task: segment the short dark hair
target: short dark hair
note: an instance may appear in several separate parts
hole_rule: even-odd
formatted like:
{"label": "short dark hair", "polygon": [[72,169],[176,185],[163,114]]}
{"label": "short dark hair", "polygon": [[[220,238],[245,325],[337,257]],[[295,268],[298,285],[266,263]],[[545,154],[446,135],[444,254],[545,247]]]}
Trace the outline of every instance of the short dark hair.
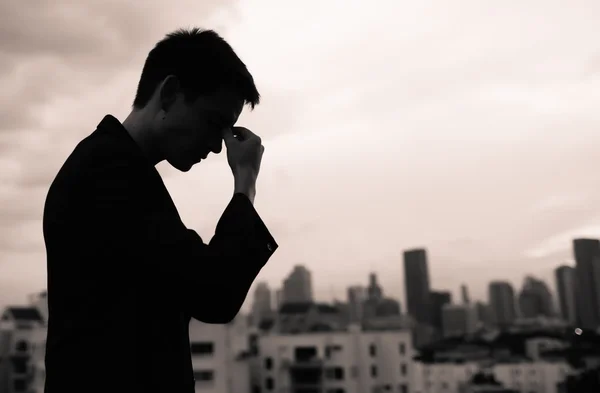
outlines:
{"label": "short dark hair", "polygon": [[214,93],[220,88],[228,88],[233,90],[245,104],[250,105],[252,109],[260,103],[260,96],[253,79],[246,66],[236,54],[230,45],[214,31],[197,28],[190,29],[180,29],[166,35],[149,53],[144,65],[133,104],[133,109],[140,109],[145,107],[154,93],[157,87],[167,76],[172,75],[177,77],[183,90],[186,102],[193,102],[201,95]]}

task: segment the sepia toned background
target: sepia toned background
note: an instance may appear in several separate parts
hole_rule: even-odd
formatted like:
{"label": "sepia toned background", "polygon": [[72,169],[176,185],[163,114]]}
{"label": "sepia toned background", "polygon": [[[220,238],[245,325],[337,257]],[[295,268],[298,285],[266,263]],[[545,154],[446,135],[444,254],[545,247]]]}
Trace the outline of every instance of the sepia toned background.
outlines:
{"label": "sepia toned background", "polygon": [[[428,249],[432,285],[457,292],[461,283],[468,283],[473,299],[485,298],[489,280],[505,279],[518,285],[529,272],[553,284],[552,271],[558,264],[571,261],[573,237],[600,237],[600,40],[600,3],[593,0],[563,1],[514,0],[499,2],[422,0],[418,2],[383,0],[366,6],[364,1],[169,1],[88,1],[82,4],[59,0],[50,3],[39,1],[8,1],[0,3],[0,244],[0,306],[22,302],[26,295],[46,287],[45,253],[41,227],[44,198],[54,175],[78,142],[92,132],[107,112],[122,120],[128,115],[146,54],[165,33],[180,27],[198,26],[215,29],[231,43],[254,76],[264,100],[253,113],[244,113],[239,123],[262,135],[266,148],[255,206],[281,246],[258,278],[277,285],[297,263],[311,269],[317,299],[343,298],[348,284],[364,283],[369,272],[378,271],[387,293],[404,301],[402,250],[420,246]],[[214,156],[184,175],[163,164],[158,166],[186,224],[209,240],[232,191],[232,178],[223,156]]]}

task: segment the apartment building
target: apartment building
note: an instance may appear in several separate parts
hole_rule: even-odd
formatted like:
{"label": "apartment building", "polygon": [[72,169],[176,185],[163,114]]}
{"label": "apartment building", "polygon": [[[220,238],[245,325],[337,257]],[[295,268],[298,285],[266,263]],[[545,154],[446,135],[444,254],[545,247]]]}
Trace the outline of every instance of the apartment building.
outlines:
{"label": "apartment building", "polygon": [[526,393],[559,393],[558,386],[571,373],[571,367],[564,362],[532,361],[516,358],[506,362],[488,362],[484,360],[476,362],[462,363],[434,363],[426,364],[417,362],[414,366],[415,370],[415,384],[413,393],[463,393],[466,387],[472,380],[474,376],[482,372],[490,373],[500,385],[497,390],[503,389]]}
{"label": "apartment building", "polygon": [[249,330],[246,317],[240,315],[230,323],[225,325],[205,324],[192,319],[189,329],[192,357],[192,363],[194,371],[196,393],[250,393],[251,389],[249,345]]}
{"label": "apartment building", "polygon": [[45,323],[41,314],[36,307],[23,306],[7,307],[3,312],[0,318],[0,392],[5,393],[29,393],[31,376],[30,362],[35,348],[32,344],[38,331],[44,328]]}
{"label": "apartment building", "polygon": [[292,393],[369,393],[386,392],[407,393],[411,391],[413,348],[409,331],[363,331],[357,326],[352,325],[347,331],[336,331],[293,334],[270,334],[259,338],[259,366],[260,391],[265,392]]}
{"label": "apartment building", "polygon": [[46,346],[47,330],[45,326],[41,326],[32,330],[30,338],[31,348],[31,354],[29,364],[29,373],[30,377],[29,384],[28,393],[44,393],[45,375],[45,352]]}

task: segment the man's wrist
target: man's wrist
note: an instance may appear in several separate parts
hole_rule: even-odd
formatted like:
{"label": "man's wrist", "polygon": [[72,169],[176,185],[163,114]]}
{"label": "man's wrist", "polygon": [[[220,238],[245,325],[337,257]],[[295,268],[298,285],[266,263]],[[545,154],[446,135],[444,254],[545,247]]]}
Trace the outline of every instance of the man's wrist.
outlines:
{"label": "man's wrist", "polygon": [[255,196],[256,192],[256,176],[254,176],[250,173],[239,171],[234,176],[234,194],[240,193],[246,195],[251,202],[254,203]]}
{"label": "man's wrist", "polygon": [[250,190],[248,189],[244,189],[238,190],[237,187],[234,191],[234,195],[237,194],[242,194],[246,196],[252,204],[254,204],[255,196],[255,191],[254,189]]}

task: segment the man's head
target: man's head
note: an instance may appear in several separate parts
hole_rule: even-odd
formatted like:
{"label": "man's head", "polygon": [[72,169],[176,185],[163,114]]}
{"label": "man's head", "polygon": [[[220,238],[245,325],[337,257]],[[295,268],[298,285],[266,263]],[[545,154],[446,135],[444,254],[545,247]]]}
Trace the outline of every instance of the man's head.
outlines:
{"label": "man's head", "polygon": [[219,153],[222,148],[222,130],[235,124],[245,104],[250,105],[252,109],[259,103],[260,97],[252,76],[228,43],[213,31],[195,28],[190,30],[178,30],[169,34],[151,50],[146,60],[138,86],[131,117],[136,118],[134,122],[142,123],[137,138],[155,162],[166,160],[178,170],[187,171],[210,153]]}

